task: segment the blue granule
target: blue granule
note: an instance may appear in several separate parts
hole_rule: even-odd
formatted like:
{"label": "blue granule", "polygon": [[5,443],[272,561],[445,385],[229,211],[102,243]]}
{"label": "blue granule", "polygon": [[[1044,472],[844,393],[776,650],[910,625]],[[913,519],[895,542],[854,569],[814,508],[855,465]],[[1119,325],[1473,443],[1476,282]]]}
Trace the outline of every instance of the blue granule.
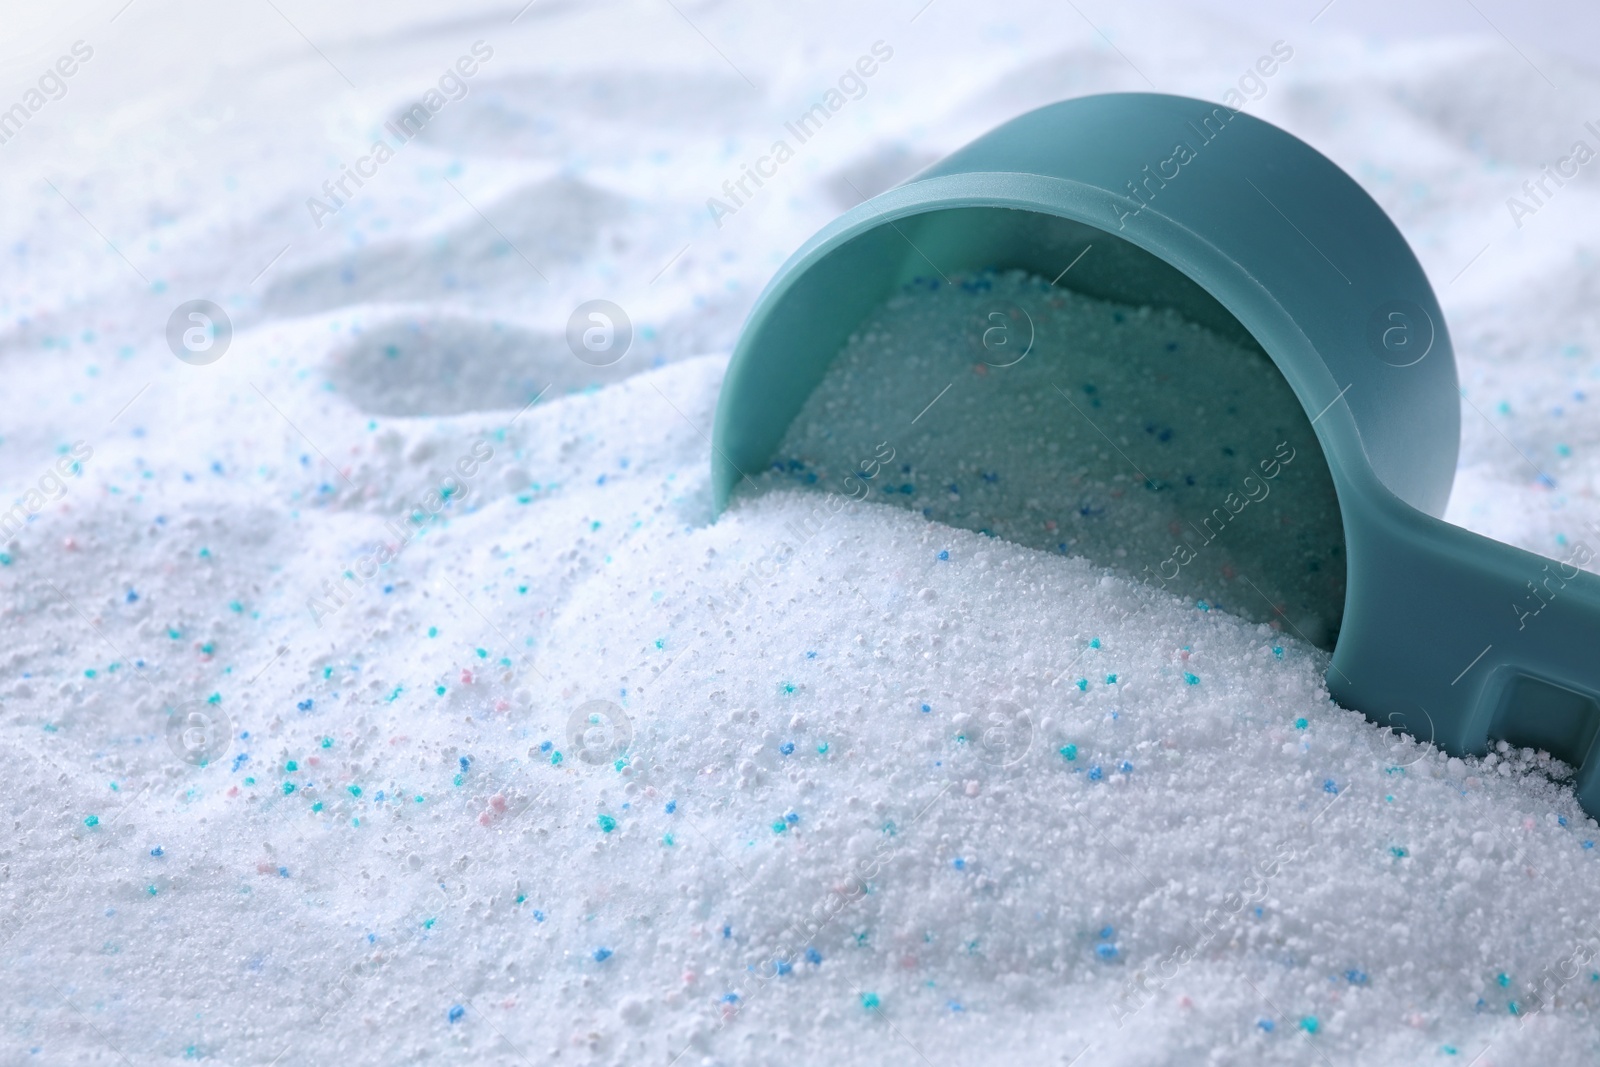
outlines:
{"label": "blue granule", "polygon": [[597,962],[603,962],[613,955],[612,949],[601,947],[595,949],[593,953],[593,959]]}
{"label": "blue granule", "polygon": [[1088,775],[1089,779],[1094,781],[1098,781],[1102,779],[1103,775],[1102,769],[1098,764],[1090,768]]}
{"label": "blue granule", "polygon": [[460,1020],[465,1015],[465,1008],[458,1004],[451,1007],[448,1012],[448,1021],[453,1024]]}

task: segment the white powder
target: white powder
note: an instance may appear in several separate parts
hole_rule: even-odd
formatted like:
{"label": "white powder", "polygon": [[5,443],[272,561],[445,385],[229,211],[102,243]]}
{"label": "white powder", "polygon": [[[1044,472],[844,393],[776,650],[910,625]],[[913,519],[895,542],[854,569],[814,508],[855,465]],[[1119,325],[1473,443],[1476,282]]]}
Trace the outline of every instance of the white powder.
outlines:
{"label": "white powder", "polygon": [[[774,26],[713,7],[685,8],[717,53],[667,5],[557,7],[397,5],[384,16],[283,6],[316,51],[266,6],[238,23],[142,4],[52,23],[33,72],[85,36],[96,56],[0,153],[7,228],[0,268],[0,483],[7,508],[83,439],[81,474],[0,549],[0,729],[5,825],[0,860],[0,1063],[735,1064],[1592,1063],[1599,1044],[1594,826],[1536,753],[1453,762],[1328,703],[1322,651],[1264,624],[1127,577],[1172,551],[1145,523],[1169,515],[1074,416],[1013,392],[1017,423],[961,456],[986,404],[1050,363],[971,373],[971,355],[930,345],[915,390],[855,379],[895,409],[855,413],[866,445],[889,439],[917,492],[851,507],[803,538],[816,492],[770,491],[709,522],[708,434],[722,367],[725,352],[754,293],[788,252],[833,216],[883,166],[936,157],[1024,109],[1072,93],[1149,87],[1098,35],[1050,6],[895,13],[843,4]],[[1593,195],[1579,182],[1514,231],[1503,198],[1582,134],[1499,37],[1373,50],[1331,32],[1343,5],[1295,38],[1295,57],[1251,109],[1307,138],[1359,178],[1398,220],[1445,299],[1469,403],[1453,517],[1549,555],[1595,535],[1596,445]],[[479,36],[496,49],[470,90],[320,232],[305,224],[304,198]],[[1173,10],[1107,27],[1163,90],[1214,95],[1271,42]],[[792,114],[881,36],[896,59],[722,230],[703,208],[737,160],[759,158]],[[598,295],[628,308],[638,347],[605,376],[574,363],[559,340],[572,307]],[[421,535],[317,624],[307,600],[396,538],[386,524],[447,483],[464,488]],[[237,328],[227,357],[205,368],[179,363],[160,337],[173,306],[197,296],[225,305]],[[1209,508],[1132,414],[1106,432],[1170,489],[1173,521]],[[227,750],[201,768],[177,760],[165,732],[177,707],[231,721]],[[839,366],[900,344],[943,310],[919,294],[884,319],[899,334],[850,349]],[[1107,310],[1064,298],[1052,336],[1067,367]],[[1105,506],[1099,526],[1023,491],[1031,478]],[[1032,428],[1076,435],[1084,460],[1017,452]],[[1270,434],[1212,461],[1229,478],[1273,452]],[[806,444],[831,479],[874,452]],[[1250,547],[1240,526],[1200,554],[1202,570]],[[1276,480],[1264,516],[1307,470],[1300,455]],[[1578,98],[1593,76],[1571,65],[1548,68]],[[1096,421],[1137,382],[1107,379]],[[1215,604],[1254,610],[1223,583]],[[460,474],[479,441],[494,455]]]}
{"label": "white powder", "polygon": [[1282,378],[1262,353],[1237,346],[1167,310],[1124,307],[1054,287],[1042,279],[989,272],[950,280],[921,279],[867,320],[834,362],[785,438],[772,477],[909,507],[929,518],[1047,551],[1084,556],[1178,593],[1253,619],[1287,623],[1305,639],[1331,647],[1344,597],[1343,544],[1336,497],[1312,430]]}

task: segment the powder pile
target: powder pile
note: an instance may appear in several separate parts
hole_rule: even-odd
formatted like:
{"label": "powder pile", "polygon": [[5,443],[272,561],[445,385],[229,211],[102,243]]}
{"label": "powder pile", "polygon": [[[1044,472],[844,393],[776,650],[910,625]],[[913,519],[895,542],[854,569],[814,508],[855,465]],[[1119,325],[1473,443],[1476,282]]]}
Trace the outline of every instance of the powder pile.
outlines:
{"label": "powder pile", "polygon": [[[491,1055],[510,1044],[541,1060],[777,1063],[831,1057],[878,1063],[961,1043],[978,1063],[1094,1048],[1108,1063],[1209,1055],[1295,1063],[1313,1040],[1331,1056],[1401,1060],[1484,1046],[1548,1055],[1588,1036],[1600,980],[1537,986],[1568,949],[1562,916],[1595,870],[1594,826],[1534,752],[1455,762],[1330,704],[1321,678],[1326,656],[1296,639],[1057,552],[1038,551],[875,502],[855,504],[799,540],[817,495],[789,489],[747,499],[709,526],[704,440],[723,361],[707,357],[636,376],[604,391],[542,401],[520,418],[379,421],[349,472],[358,485],[413,486],[402,506],[489,444],[494,452],[416,541],[316,626],[304,606],[329,576],[394,539],[388,501],[318,494],[292,451],[257,473],[224,455],[210,471],[134,427],[91,459],[104,496],[50,519],[50,537],[93,550],[134,537],[152,547],[109,591],[90,569],[47,572],[44,541],[25,543],[6,570],[12,612],[37,619],[6,692],[9,731],[30,744],[13,760],[9,884],[19,918],[7,943],[14,1034],[33,1054],[106,1044],[150,1058],[269,1062],[286,1048],[320,1056]],[[167,729],[185,701],[227,716],[232,740],[199,766],[175,762]],[[287,479],[314,491],[287,523],[233,524],[209,500],[282,490]],[[242,391],[226,416],[245,436],[266,435],[277,414]],[[53,580],[128,657],[79,635],[84,620],[51,599]],[[144,469],[166,490],[133,492]],[[1430,923],[1400,920],[1426,900]],[[273,571],[297,544],[304,564]]]}
{"label": "powder pile", "polygon": [[[712,522],[707,438],[725,359],[752,298],[786,254],[840,211],[1023,110],[1078,93],[1149,88],[1094,30],[1047,2],[905,10],[842,2],[744,19],[731,7],[685,7],[714,50],[668,5],[436,4],[396,0],[379,20],[330,5],[271,9],[143,5],[66,14],[21,71],[42,71],[81,36],[95,57],[5,145],[6,244],[0,258],[0,502],[33,515],[0,543],[0,807],[0,1063],[1034,1064],[1591,1064],[1600,1053],[1599,836],[1553,760],[1531,751],[1452,761],[1329,703],[1323,652],[1241,596],[1226,560],[1277,600],[1327,595],[1308,576],[1325,543],[1264,536],[1275,507],[1317,529],[1304,449],[1168,589],[1148,576],[1177,544],[1166,522],[1198,523],[1283,440],[1225,405],[1273,406],[1265,375],[1206,384],[1205,414],[1139,375],[1253,357],[1179,323],[996,275],[900,294],[846,350],[789,443],[784,470]],[[1172,7],[1105,27],[1163,90],[1215,97],[1280,35],[1296,53],[1249,110],[1304,137],[1354,175],[1398,221],[1444,300],[1464,384],[1463,456],[1450,517],[1556,558],[1599,537],[1594,195],[1580,179],[1513,229],[1504,198],[1585,133],[1520,55],[1495,36],[1376,48],[1338,32],[1338,4],[1314,24],[1258,31]],[[481,36],[495,58],[321,230],[304,203]],[[704,204],[879,37],[896,50],[869,88],[718,228]],[[562,338],[572,308],[599,296],[632,315],[636,347],[612,369],[575,362]],[[161,333],[174,306],[202,296],[233,316],[232,348],[208,367],[178,362]],[[1035,351],[1011,367],[981,337],[1013,305],[1043,320]],[[889,442],[868,496],[815,527],[818,494]],[[1549,65],[1573,102],[1595,98],[1592,73]],[[1144,369],[1094,366],[1095,352],[1128,352]]]}

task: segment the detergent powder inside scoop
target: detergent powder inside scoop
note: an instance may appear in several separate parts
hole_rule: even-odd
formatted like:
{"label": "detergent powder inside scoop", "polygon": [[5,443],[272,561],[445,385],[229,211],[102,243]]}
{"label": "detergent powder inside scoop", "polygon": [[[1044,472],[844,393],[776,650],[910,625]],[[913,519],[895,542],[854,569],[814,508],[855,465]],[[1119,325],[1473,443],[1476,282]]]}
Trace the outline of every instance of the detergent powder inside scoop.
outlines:
{"label": "detergent powder inside scoop", "polygon": [[769,485],[799,485],[913,510],[934,521],[972,530],[1046,552],[1085,557],[1192,601],[1202,610],[1223,610],[1278,626],[1324,648],[1333,648],[1345,599],[1345,558],[1338,503],[1327,466],[1308,418],[1271,361],[1238,325],[1226,333],[1190,320],[1174,308],[1107,300],[1068,288],[1068,281],[1092,278],[1098,265],[1092,244],[1058,281],[1019,269],[978,268],[941,276],[931,271],[902,283],[853,330],[788,429],[764,478]]}

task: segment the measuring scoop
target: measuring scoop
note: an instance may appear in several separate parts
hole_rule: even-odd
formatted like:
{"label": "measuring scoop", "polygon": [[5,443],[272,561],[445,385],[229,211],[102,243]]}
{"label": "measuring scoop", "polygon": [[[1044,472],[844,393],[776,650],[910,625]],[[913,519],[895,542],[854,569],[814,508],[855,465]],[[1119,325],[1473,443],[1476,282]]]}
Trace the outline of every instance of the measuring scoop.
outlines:
{"label": "measuring scoop", "polygon": [[[916,280],[1020,269],[1080,294],[1119,305],[1164,309],[1267,355],[1300,409],[1259,413],[1261,419],[1293,420],[1319,448],[1296,462],[1325,464],[1336,498],[1344,562],[1343,603],[1325,679],[1335,701],[1455,754],[1483,754],[1494,740],[1546,751],[1575,768],[1577,799],[1592,816],[1600,810],[1600,580],[1582,569],[1594,553],[1580,540],[1561,561],[1513,548],[1442,521],[1458,455],[1460,399],[1453,351],[1434,293],[1408,244],[1379,206],[1338,166],[1284,130],[1225,106],[1173,96],[1140,93],[1089,96],[1044,107],[1003,124],[905,183],[859,204],[815,235],[783,265],[755,303],[730,360],[716,413],[712,459],[715,506],[720,513],[740,478],[765,469],[829,364],[876,309]],[[1038,485],[1039,497],[1064,494],[1062,486]],[[1280,623],[1292,627],[1293,617],[1269,602]]]}

